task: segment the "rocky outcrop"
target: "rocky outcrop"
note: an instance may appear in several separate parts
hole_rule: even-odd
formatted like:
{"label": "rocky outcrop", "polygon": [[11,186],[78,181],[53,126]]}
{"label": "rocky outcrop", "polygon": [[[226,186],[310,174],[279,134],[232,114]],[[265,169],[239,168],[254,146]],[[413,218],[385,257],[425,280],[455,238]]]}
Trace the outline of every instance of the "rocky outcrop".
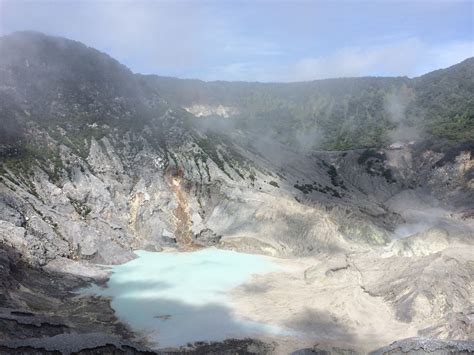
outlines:
{"label": "rocky outcrop", "polygon": [[204,117],[215,116],[224,118],[228,118],[237,114],[238,114],[237,108],[220,105],[217,106],[203,105],[196,104],[185,108],[185,110],[197,117]]}
{"label": "rocky outcrop", "polygon": [[60,354],[64,355],[75,354],[116,354],[124,353],[129,354],[147,354],[151,355],[156,353],[146,348],[116,337],[100,333],[86,333],[82,334],[59,334],[51,337],[41,338],[31,338],[2,342],[0,340],[0,354]]}
{"label": "rocky outcrop", "polygon": [[408,339],[402,340],[393,343],[391,345],[375,351],[371,353],[371,355],[406,354],[426,354],[426,353],[439,355],[444,354],[469,354],[474,352],[474,343],[471,341],[445,341],[427,338],[412,338]]}
{"label": "rocky outcrop", "polygon": [[[132,334],[116,318],[108,300],[95,297],[80,297],[74,290],[85,287],[93,281],[99,282],[107,277],[107,272],[98,272],[97,267],[92,267],[88,272],[86,265],[75,263],[84,276],[78,276],[71,272],[74,268],[61,267],[58,262],[48,270],[32,267],[21,260],[21,255],[6,245],[0,247],[0,284],[1,288],[0,299],[0,354],[20,354],[67,353],[90,350],[90,354],[96,348],[110,346],[144,349],[132,340]],[[90,334],[92,328],[95,334]]]}

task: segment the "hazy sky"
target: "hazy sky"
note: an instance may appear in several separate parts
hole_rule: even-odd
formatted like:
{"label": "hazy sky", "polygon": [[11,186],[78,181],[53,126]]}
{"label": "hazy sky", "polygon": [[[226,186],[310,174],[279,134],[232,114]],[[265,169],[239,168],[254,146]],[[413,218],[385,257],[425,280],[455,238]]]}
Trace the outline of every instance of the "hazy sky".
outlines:
{"label": "hazy sky", "polygon": [[400,75],[415,76],[436,69],[454,64],[474,54],[474,0],[383,0],[361,1],[356,0],[310,1],[243,1],[223,0],[211,2],[204,1],[42,1],[0,0],[0,35],[20,30],[34,30],[78,40],[107,53],[137,72],[210,80],[293,81],[345,76],[380,75]]}

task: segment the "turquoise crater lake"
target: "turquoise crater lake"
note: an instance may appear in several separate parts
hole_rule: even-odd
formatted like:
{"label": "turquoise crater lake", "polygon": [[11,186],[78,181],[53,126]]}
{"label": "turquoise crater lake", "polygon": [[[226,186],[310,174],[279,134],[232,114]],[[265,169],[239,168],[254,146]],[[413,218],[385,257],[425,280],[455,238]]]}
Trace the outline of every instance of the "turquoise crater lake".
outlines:
{"label": "turquoise crater lake", "polygon": [[120,320],[129,325],[133,331],[145,336],[155,346],[161,348],[179,346],[198,341],[217,341],[229,338],[239,338],[253,336],[260,334],[282,334],[287,332],[278,327],[241,319],[234,316],[229,296],[229,291],[249,280],[253,274],[260,274],[279,270],[278,266],[267,257],[211,248],[190,252],[164,252],[158,253],[142,251],[136,251],[137,258],[125,264],[114,266],[106,288],[93,287],[87,291],[112,298],[111,305]]}

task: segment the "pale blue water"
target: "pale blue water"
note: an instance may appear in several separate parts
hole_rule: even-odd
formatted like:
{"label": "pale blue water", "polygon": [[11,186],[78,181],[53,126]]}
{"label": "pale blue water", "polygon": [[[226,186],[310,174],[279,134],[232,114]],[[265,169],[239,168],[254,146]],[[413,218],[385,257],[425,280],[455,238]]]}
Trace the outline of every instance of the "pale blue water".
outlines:
{"label": "pale blue water", "polygon": [[111,304],[118,317],[135,331],[145,335],[159,347],[166,347],[184,345],[189,342],[223,340],[227,338],[238,338],[266,333],[281,334],[286,333],[282,328],[238,319],[233,316],[228,294],[231,289],[246,282],[253,274],[271,272],[279,268],[266,257],[210,248],[199,251],[182,253],[158,253],[138,251],[137,258],[127,263],[113,267],[111,276],[106,288],[94,288],[87,291],[113,298]]}

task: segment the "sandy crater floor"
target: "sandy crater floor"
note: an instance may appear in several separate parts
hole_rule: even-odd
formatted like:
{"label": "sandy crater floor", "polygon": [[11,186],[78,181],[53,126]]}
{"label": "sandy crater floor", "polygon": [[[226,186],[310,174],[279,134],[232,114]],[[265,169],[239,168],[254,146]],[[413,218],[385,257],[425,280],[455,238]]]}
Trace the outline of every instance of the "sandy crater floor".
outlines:
{"label": "sandy crater floor", "polygon": [[[286,353],[306,347],[312,347],[316,344],[341,347],[355,348],[361,351],[370,351],[399,339],[416,336],[419,324],[397,321],[394,309],[380,297],[373,297],[360,286],[360,272],[350,265],[343,265],[335,271],[317,272],[327,270],[334,261],[307,258],[303,259],[273,259],[284,270],[253,276],[251,281],[234,289],[232,293],[232,302],[237,316],[255,321],[291,329],[295,331],[295,336],[267,337],[261,340],[278,342],[278,353]],[[317,276],[310,275],[311,269]]]}

